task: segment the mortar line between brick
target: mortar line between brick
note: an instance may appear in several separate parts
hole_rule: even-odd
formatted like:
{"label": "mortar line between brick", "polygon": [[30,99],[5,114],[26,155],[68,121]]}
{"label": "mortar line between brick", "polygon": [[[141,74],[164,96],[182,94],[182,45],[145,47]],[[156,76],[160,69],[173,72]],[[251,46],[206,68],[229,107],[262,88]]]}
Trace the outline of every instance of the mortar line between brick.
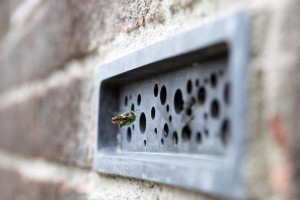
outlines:
{"label": "mortar line between brick", "polygon": [[[50,74],[46,78],[27,82],[9,89],[0,94],[0,109],[18,103],[25,101],[29,98],[34,95],[40,95],[44,93],[48,90],[57,87],[62,86],[77,78],[85,78],[89,73],[97,68],[93,65],[88,64],[94,62],[92,61],[98,60],[93,63],[100,63],[99,56],[95,56],[95,52],[90,52],[92,53],[79,60],[71,60],[67,63],[59,70],[57,70]],[[91,81],[93,78],[91,76]]]}
{"label": "mortar line between brick", "polygon": [[0,150],[0,169],[11,171],[11,170],[16,171],[21,174],[21,176],[34,181],[50,181],[56,183],[66,183],[72,187],[83,189],[87,191],[90,189],[91,185],[88,185],[98,181],[98,175],[94,172],[87,169],[83,169],[75,166],[69,166],[58,163],[53,162],[39,159],[22,157],[18,155],[13,154]]}

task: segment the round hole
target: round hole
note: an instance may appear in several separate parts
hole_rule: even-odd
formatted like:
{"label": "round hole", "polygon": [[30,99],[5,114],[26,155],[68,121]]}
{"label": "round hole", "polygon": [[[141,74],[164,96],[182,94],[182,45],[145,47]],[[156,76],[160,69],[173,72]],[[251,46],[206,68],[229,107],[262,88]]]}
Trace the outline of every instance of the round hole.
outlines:
{"label": "round hole", "polygon": [[125,96],[125,101],[124,102],[126,107],[128,104],[128,98],[129,97]]}
{"label": "round hole", "polygon": [[209,132],[208,129],[206,129],[205,128],[204,133],[207,138],[209,136]]}
{"label": "round hole", "polygon": [[139,93],[137,99],[137,104],[140,105],[141,103],[141,95]]}
{"label": "round hole", "polygon": [[230,90],[230,84],[228,83],[226,83],[224,90],[224,100],[228,105],[230,102],[230,95],[231,91],[230,93],[231,88]]}
{"label": "round hole", "polygon": [[198,88],[199,85],[199,81],[200,80],[196,79],[195,84]]}
{"label": "round hole", "polygon": [[186,111],[186,113],[189,117],[192,113],[192,110],[190,106]]}
{"label": "round hole", "polygon": [[154,89],[154,96],[157,97],[158,93],[158,84],[155,84]]}
{"label": "round hole", "polygon": [[157,128],[154,129],[155,134],[157,134]]}
{"label": "round hole", "polygon": [[131,133],[132,135],[131,130],[128,126],[127,133],[127,141],[130,142],[131,140]]}
{"label": "round hole", "polygon": [[151,112],[151,118],[154,119],[155,117],[155,107],[152,107]]}
{"label": "round hole", "polygon": [[164,105],[166,101],[167,95],[167,90],[165,86],[162,86],[160,93],[160,96],[161,104]]}
{"label": "round hole", "polygon": [[169,132],[169,129],[167,123],[165,123],[164,128],[164,136],[167,137]]}
{"label": "round hole", "polygon": [[134,104],[132,104],[131,107],[131,111],[134,111],[135,109]]}
{"label": "round hole", "polygon": [[210,112],[211,110],[211,115],[213,118],[217,118],[219,117],[220,109],[219,103],[218,100],[214,99],[211,104],[211,108]]}
{"label": "round hole", "polygon": [[142,112],[140,116],[140,122],[139,120],[140,129],[141,133],[144,133],[146,129],[146,117],[144,113]]}
{"label": "round hole", "polygon": [[144,146],[146,146],[146,140],[144,140]]}
{"label": "round hole", "polygon": [[172,139],[175,146],[176,145],[178,144],[178,135],[176,131],[173,133]]}
{"label": "round hole", "polygon": [[182,137],[184,142],[188,142],[190,140],[191,136],[191,131],[189,127],[188,126],[184,126],[182,130]]}
{"label": "round hole", "polygon": [[214,74],[212,74],[210,78],[210,82],[213,87],[216,87],[217,85],[217,76]]}
{"label": "round hole", "polygon": [[202,136],[200,132],[197,132],[196,136],[196,140],[197,144],[201,144],[202,142]]}
{"label": "round hole", "polygon": [[164,142],[164,139],[162,137],[161,139],[161,143],[163,146]]}
{"label": "round hole", "polygon": [[191,100],[191,105],[194,105],[196,102],[195,98],[193,96]]}
{"label": "round hole", "polygon": [[170,114],[169,119],[169,121],[172,122],[172,116]]}
{"label": "round hole", "polygon": [[206,97],[206,91],[204,87],[200,87],[199,91],[198,92],[198,99],[200,104],[203,105],[205,103]]}
{"label": "round hole", "polygon": [[187,92],[190,94],[192,91],[192,81],[190,80],[188,80],[187,85]]}
{"label": "round hole", "polygon": [[166,111],[169,112],[169,105],[166,106]]}
{"label": "round hole", "polygon": [[220,135],[222,143],[226,146],[228,145],[230,137],[230,125],[228,120],[227,119],[223,121],[221,128],[221,135]]}
{"label": "round hole", "polygon": [[183,103],[182,93],[180,89],[177,89],[175,93],[174,100],[174,105],[175,111],[178,115],[183,109],[183,107],[184,101]]}

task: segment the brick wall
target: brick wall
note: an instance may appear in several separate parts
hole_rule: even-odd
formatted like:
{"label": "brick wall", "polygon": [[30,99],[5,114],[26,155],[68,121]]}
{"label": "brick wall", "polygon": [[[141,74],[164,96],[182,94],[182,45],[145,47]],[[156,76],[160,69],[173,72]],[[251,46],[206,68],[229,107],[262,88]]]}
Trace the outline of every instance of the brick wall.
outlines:
{"label": "brick wall", "polygon": [[154,0],[100,1],[90,0],[86,1],[72,0],[67,1],[55,0],[0,0],[0,199],[164,199],[215,199],[206,195],[166,185],[97,173],[92,170],[92,164],[95,135],[95,108],[92,102],[96,92],[94,84],[95,69],[103,63],[125,55],[176,34],[200,25],[234,10],[243,9],[250,15],[251,24],[250,43],[251,53],[248,78],[248,127],[247,146],[244,158],[245,193],[247,199],[299,199],[300,177],[300,122],[300,56],[300,23],[299,16],[300,2],[296,0],[270,1],[218,0],[214,1],[202,0]]}

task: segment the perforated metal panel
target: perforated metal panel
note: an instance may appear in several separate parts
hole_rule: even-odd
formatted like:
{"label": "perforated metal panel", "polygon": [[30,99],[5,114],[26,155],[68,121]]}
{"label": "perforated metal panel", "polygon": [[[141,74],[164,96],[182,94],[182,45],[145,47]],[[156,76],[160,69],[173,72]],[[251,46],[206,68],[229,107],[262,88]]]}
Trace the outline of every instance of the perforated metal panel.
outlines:
{"label": "perforated metal panel", "polygon": [[[243,197],[242,172],[242,154],[244,150],[246,105],[245,76],[248,52],[247,39],[247,19],[243,13],[237,13],[154,45],[107,64],[99,68],[97,83],[99,87],[99,94],[97,101],[99,113],[97,117],[98,123],[94,168],[101,172],[121,175],[155,181],[179,186],[208,193],[230,198],[239,198]],[[129,111],[136,110],[137,119],[132,125],[121,128],[111,123],[112,113]]]}

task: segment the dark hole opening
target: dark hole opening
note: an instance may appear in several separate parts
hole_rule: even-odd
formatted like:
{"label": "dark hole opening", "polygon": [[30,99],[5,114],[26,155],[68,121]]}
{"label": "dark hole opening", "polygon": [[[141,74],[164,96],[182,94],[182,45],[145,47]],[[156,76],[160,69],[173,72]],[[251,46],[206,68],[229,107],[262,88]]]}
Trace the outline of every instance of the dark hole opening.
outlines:
{"label": "dark hole opening", "polygon": [[146,128],[146,117],[144,113],[142,112],[140,116],[140,122],[139,120],[140,129],[141,133],[144,133]]}
{"label": "dark hole opening", "polygon": [[169,105],[166,106],[166,111],[169,112]]}
{"label": "dark hole opening", "polygon": [[230,87],[231,88],[229,83],[226,83],[224,90],[224,100],[228,105],[230,102],[230,92],[231,94],[230,89],[231,91]]}
{"label": "dark hole opening", "polygon": [[192,91],[192,81],[190,80],[188,80],[187,85],[187,92],[190,94]]}
{"label": "dark hole opening", "polygon": [[172,141],[173,140],[174,145],[177,145],[178,143],[178,135],[176,131],[173,133]]}
{"label": "dark hole opening", "polygon": [[158,93],[158,84],[155,84],[154,89],[154,96],[157,97]]}
{"label": "dark hole opening", "polygon": [[184,126],[182,130],[182,137],[184,142],[186,142],[190,140],[191,138],[191,131],[189,127],[188,126]]}
{"label": "dark hole opening", "polygon": [[164,143],[164,139],[162,137],[161,142],[162,146]]}
{"label": "dark hole opening", "polygon": [[230,124],[228,120],[227,119],[223,121],[221,128],[221,139],[224,145],[227,146],[229,142],[230,136]]}
{"label": "dark hole opening", "polygon": [[155,107],[152,107],[151,112],[151,118],[154,119],[155,117]]}
{"label": "dark hole opening", "polygon": [[204,87],[200,87],[199,91],[198,92],[198,99],[200,104],[203,105],[205,103],[206,97],[206,91]]}
{"label": "dark hole opening", "polygon": [[141,95],[139,93],[137,99],[137,104],[140,105],[141,103]]}
{"label": "dark hole opening", "polygon": [[131,130],[128,126],[127,133],[127,141],[130,142],[131,140],[131,133],[132,135]]}
{"label": "dark hole opening", "polygon": [[170,114],[169,119],[169,121],[172,122],[172,116]]}
{"label": "dark hole opening", "polygon": [[167,90],[165,86],[162,86],[160,93],[160,98],[162,106],[163,105],[166,103],[167,94]]}
{"label": "dark hole opening", "polygon": [[216,87],[217,85],[217,78],[216,74],[212,74],[210,78],[210,82],[213,87]]}
{"label": "dark hole opening", "polygon": [[201,132],[197,132],[196,136],[196,140],[197,144],[201,144],[202,142],[202,137]]}
{"label": "dark hole opening", "polygon": [[213,118],[217,118],[219,117],[220,109],[219,103],[217,99],[214,99],[211,104],[211,115]]}
{"label": "dark hole opening", "polygon": [[129,97],[125,96],[125,103],[124,101],[126,107],[128,104],[128,98]]}
{"label": "dark hole opening", "polygon": [[135,109],[135,107],[133,103],[131,106],[131,111],[134,111]]}
{"label": "dark hole opening", "polygon": [[164,129],[164,136],[167,137],[169,132],[169,129],[167,124],[165,122]]}
{"label": "dark hole opening", "polygon": [[182,93],[180,89],[177,89],[175,93],[174,100],[174,108],[176,113],[178,114],[183,110],[183,106],[184,102],[183,103]]}
{"label": "dark hole opening", "polygon": [[146,140],[144,140],[144,146],[146,146]]}
{"label": "dark hole opening", "polygon": [[155,134],[157,134],[157,128],[154,129]]}

